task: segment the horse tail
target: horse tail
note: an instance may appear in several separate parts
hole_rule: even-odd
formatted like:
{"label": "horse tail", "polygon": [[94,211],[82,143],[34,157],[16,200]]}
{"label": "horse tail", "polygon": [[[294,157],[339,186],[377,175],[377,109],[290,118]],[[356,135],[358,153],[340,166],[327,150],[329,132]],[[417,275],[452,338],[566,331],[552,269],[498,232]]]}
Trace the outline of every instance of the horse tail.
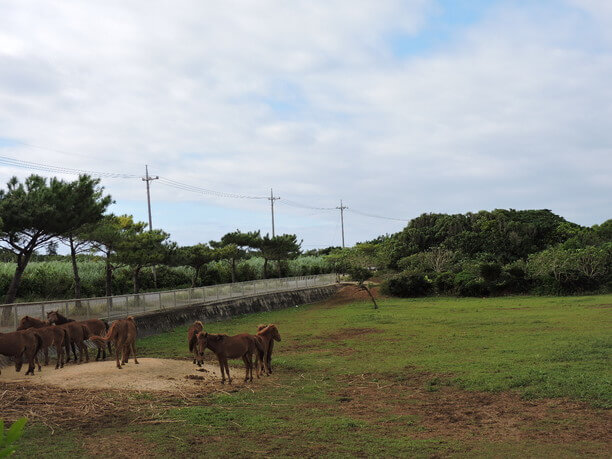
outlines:
{"label": "horse tail", "polygon": [[[105,333],[108,333],[109,327],[109,325],[107,321],[103,319],[100,320],[103,322],[105,329]],[[108,342],[107,343],[107,347],[109,354],[112,352],[111,345],[110,341]]]}
{"label": "horse tail", "polygon": [[85,340],[89,339],[90,335],[90,332],[86,324],[81,324],[81,326],[83,334],[83,340]]}
{"label": "horse tail", "polygon": [[111,339],[112,336],[117,325],[118,321],[116,321],[111,324],[106,333],[105,336],[103,336],[93,335],[89,337],[89,340],[100,346],[102,346]]}
{"label": "horse tail", "polygon": [[38,354],[43,346],[43,343],[42,338],[38,333],[34,332],[32,332],[35,338],[35,349],[34,356],[38,355]]}

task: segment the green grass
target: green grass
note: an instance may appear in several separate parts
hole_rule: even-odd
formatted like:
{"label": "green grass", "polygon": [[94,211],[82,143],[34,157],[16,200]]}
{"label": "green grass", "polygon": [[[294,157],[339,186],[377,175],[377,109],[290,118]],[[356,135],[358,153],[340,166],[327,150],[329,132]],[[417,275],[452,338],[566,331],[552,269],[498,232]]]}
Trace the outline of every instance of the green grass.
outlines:
{"label": "green grass", "polygon": [[[612,316],[610,310],[597,305],[612,303],[612,295],[562,298],[520,297],[485,299],[428,298],[411,300],[393,299],[381,301],[381,308],[375,311],[368,302],[348,304],[327,308],[312,306],[287,309],[271,313],[249,315],[222,322],[206,324],[207,331],[229,333],[254,332],[258,323],[277,323],[285,340],[279,344],[275,360],[276,366],[293,371],[315,371],[327,374],[345,375],[366,373],[401,374],[408,368],[449,375],[454,383],[465,389],[490,391],[517,390],[527,397],[568,397],[585,401],[596,407],[612,408],[610,351],[612,347]],[[180,327],[173,331],[141,340],[140,347],[144,354],[151,356],[185,358],[186,327]],[[326,336],[343,329],[375,329],[375,333],[357,334],[352,338],[350,330],[340,339],[327,340]],[[352,349],[350,356],[338,350]]]}
{"label": "green grass", "polygon": [[[539,434],[528,438],[500,437],[494,440],[467,435],[461,438],[445,434],[445,430],[429,430],[424,413],[407,410],[449,391],[515,391],[524,398],[565,397],[588,403],[594,416],[612,406],[610,381],[611,313],[612,295],[562,298],[522,297],[483,299],[431,298],[410,300],[392,299],[382,300],[378,311],[368,302],[334,305],[323,303],[240,317],[205,325],[206,331],[227,333],[254,332],[259,323],[277,323],[283,339],[275,348],[275,377],[253,382],[252,390],[216,385],[224,391],[204,396],[196,403],[179,402],[161,412],[159,425],[130,424],[120,428],[149,446],[148,455],[160,457],[205,455],[214,457],[291,456],[355,457],[360,456],[411,457],[449,456],[508,457],[607,455],[608,445],[593,440],[559,443],[544,438],[558,429],[584,430],[584,419],[548,412],[543,419],[526,424],[524,430]],[[188,358],[185,327],[139,340],[139,356]],[[29,456],[45,456],[51,438],[37,426],[27,436]],[[55,433],[54,438],[61,438],[59,451],[79,457],[75,429]],[[155,394],[129,394],[130,399],[155,406]],[[362,396],[349,390],[353,386],[383,387]],[[95,434],[110,439],[120,427],[110,428]],[[239,380],[243,375],[240,361],[233,375]],[[357,400],[363,407],[346,408]],[[383,390],[392,383],[392,393]]]}

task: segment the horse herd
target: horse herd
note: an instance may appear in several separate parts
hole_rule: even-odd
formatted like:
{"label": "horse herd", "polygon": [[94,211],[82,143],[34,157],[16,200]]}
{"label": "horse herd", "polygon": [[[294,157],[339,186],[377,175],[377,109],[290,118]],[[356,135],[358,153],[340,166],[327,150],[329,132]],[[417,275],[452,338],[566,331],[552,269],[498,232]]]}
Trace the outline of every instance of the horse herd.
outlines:
{"label": "horse herd", "polygon": [[[128,361],[130,354],[134,354],[134,362],[138,363],[135,353],[136,326],[132,317],[117,320],[109,327],[107,322],[100,319],[91,319],[80,321],[67,318],[57,311],[47,312],[47,320],[42,320],[29,316],[25,316],[21,319],[15,332],[0,334],[0,353],[14,360],[16,371],[20,372],[24,359],[28,362],[28,369],[25,375],[34,374],[35,363],[41,371],[41,366],[38,358],[39,352],[43,352],[45,365],[49,365],[49,348],[54,348],[56,352],[56,362],[55,369],[60,368],[70,361],[70,351],[72,350],[75,363],[81,363],[85,355],[85,361],[89,363],[89,354],[86,342],[88,340],[95,344],[98,349],[96,360],[106,359],[106,348],[111,353],[111,341],[115,346],[115,355],[118,369]],[[119,360],[119,352],[122,353],[121,364]],[[77,348],[80,352],[77,359]]]}
{"label": "horse herd", "polygon": [[[228,359],[242,359],[245,365],[245,376],[244,381],[253,381],[253,370],[255,366],[257,378],[263,373],[272,374],[271,358],[274,345],[274,341],[281,341],[281,336],[275,324],[259,325],[256,335],[244,333],[232,336],[224,334],[213,334],[205,332],[202,321],[196,321],[188,330],[188,343],[189,349],[193,354],[193,363],[201,366],[204,359],[205,350],[209,348],[218,358],[223,384],[226,378],[231,385],[232,380],[229,373]],[[255,355],[255,363],[252,361]]]}
{"label": "horse herd", "polygon": [[[14,359],[16,371],[20,372],[24,359],[29,363],[26,375],[34,373],[35,364],[42,370],[38,357],[40,351],[44,356],[44,364],[49,365],[49,348],[55,348],[57,358],[55,368],[60,368],[70,361],[71,349],[76,363],[80,363],[84,360],[89,363],[89,355],[86,340],[94,343],[98,350],[96,360],[105,359],[107,348],[110,356],[112,351],[111,342],[115,349],[116,366],[120,369],[128,362],[130,355],[134,355],[134,363],[138,364],[135,346],[137,328],[133,317],[116,320],[109,326],[105,320],[93,319],[78,321],[65,317],[57,311],[50,311],[46,321],[29,316],[22,317],[16,332],[0,334],[0,354]],[[254,367],[258,379],[262,373],[272,374],[271,357],[275,341],[281,341],[280,334],[275,324],[260,325],[255,335],[244,333],[232,336],[207,333],[201,321],[195,321],[188,331],[188,347],[193,356],[193,363],[201,366],[204,360],[205,349],[211,350],[218,358],[223,383],[227,380],[231,384],[228,360],[241,358],[245,365],[245,381],[252,380]],[[77,348],[80,354],[77,359]]]}

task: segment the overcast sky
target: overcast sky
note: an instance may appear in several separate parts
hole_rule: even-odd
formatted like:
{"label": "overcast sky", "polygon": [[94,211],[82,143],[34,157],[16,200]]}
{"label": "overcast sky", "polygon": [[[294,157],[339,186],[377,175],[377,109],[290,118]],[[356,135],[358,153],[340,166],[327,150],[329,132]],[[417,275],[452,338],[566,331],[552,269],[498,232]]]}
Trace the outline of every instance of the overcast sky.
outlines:
{"label": "overcast sky", "polygon": [[[612,0],[463,0],[189,1],[107,1],[102,2],[9,0],[0,2],[0,156],[26,161],[86,170],[133,174],[137,177],[101,181],[116,202],[111,211],[147,219],[145,185],[140,178],[147,163],[152,174],[189,185],[245,196],[267,196],[272,186],[281,200],[276,202],[276,233],[297,233],[305,249],[341,244],[339,211],[295,207],[295,203],[317,208],[334,208],[344,201],[347,245],[402,229],[406,222],[367,217],[357,212],[408,220],[426,212],[464,213],[498,208],[549,209],[572,221],[589,226],[612,218]],[[216,197],[173,188],[160,180],[152,182],[153,225],[167,230],[180,245],[208,241],[235,229],[271,231],[269,200]],[[24,177],[33,171],[0,164],[1,186],[12,176]]]}

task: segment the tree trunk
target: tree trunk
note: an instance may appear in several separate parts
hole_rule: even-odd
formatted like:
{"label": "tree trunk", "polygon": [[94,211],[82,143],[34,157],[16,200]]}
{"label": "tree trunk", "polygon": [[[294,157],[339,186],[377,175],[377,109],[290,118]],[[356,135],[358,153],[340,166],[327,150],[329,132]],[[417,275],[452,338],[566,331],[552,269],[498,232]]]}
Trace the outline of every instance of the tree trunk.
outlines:
{"label": "tree trunk", "polygon": [[[16,298],[18,290],[23,274],[31,256],[32,252],[30,251],[18,255],[17,260],[17,266],[12,280],[5,296],[4,303],[9,304],[14,302]],[[7,325],[10,323],[12,308],[8,307],[3,309],[2,314],[2,324]]]}
{"label": "tree trunk", "polygon": [[378,309],[378,306],[370,290],[367,286],[364,285],[363,288],[366,290],[370,297],[373,302],[374,306],[374,309]]}
{"label": "tree trunk", "polygon": [[139,292],[140,287],[139,278],[139,273],[141,268],[137,268],[133,270],[133,278],[134,294],[138,294]]}
{"label": "tree trunk", "polygon": [[75,284],[74,292],[75,291],[76,306],[77,310],[81,308],[81,301],[78,300],[81,298],[81,280],[79,274],[77,262],[76,257],[76,250],[74,246],[74,242],[72,236],[70,236],[69,239],[71,254],[71,259],[73,271],[73,275]]}
{"label": "tree trunk", "polygon": [[264,262],[263,269],[264,279],[267,279],[268,277],[267,269],[268,259],[266,258],[264,258]]}
{"label": "tree trunk", "polygon": [[231,261],[231,281],[233,284],[236,280],[236,266],[235,262],[236,262],[235,258],[232,258]]}
{"label": "tree trunk", "polygon": [[192,279],[191,289],[192,288],[194,288],[196,284],[196,283],[201,267],[199,266],[195,268],[195,273]]}
{"label": "tree trunk", "polygon": [[110,261],[110,252],[107,252],[106,257],[106,273],[105,271],[106,277],[105,281],[106,291],[106,296],[112,296],[112,272],[113,270]]}

